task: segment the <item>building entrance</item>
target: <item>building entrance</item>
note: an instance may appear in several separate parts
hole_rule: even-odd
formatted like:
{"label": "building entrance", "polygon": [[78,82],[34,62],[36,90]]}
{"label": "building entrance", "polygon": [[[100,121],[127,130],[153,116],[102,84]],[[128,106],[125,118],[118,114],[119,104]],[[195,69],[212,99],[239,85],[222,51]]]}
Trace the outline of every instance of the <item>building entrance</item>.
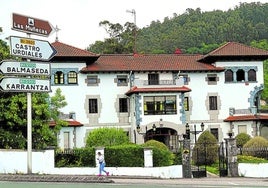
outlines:
{"label": "building entrance", "polygon": [[146,138],[145,136],[145,141],[152,140],[156,140],[165,144],[171,151],[176,152],[178,148],[178,135],[176,130],[169,128],[159,127],[147,131]]}

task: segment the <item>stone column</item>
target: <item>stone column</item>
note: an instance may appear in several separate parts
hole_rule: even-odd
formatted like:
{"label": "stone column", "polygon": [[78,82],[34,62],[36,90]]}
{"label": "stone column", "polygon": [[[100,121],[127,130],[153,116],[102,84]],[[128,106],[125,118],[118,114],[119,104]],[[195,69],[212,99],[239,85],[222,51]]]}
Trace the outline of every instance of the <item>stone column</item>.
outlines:
{"label": "stone column", "polygon": [[238,171],[237,153],[237,149],[236,142],[235,138],[225,138],[227,150],[227,155],[226,153],[228,168],[228,176],[234,177],[238,177],[239,176]]}
{"label": "stone column", "polygon": [[183,178],[192,178],[191,166],[190,161],[190,139],[184,139],[183,142],[182,159],[182,166],[183,174]]}

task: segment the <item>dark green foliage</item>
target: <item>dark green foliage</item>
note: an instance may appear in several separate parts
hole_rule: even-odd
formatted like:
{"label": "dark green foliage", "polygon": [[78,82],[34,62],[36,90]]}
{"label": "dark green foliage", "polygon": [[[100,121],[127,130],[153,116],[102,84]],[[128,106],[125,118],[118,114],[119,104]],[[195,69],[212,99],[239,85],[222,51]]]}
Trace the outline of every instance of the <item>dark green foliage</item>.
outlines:
{"label": "dark green foliage", "polygon": [[163,143],[155,140],[150,140],[146,142],[142,145],[145,147],[156,147],[163,150],[169,150],[167,146]]}
{"label": "dark green foliage", "polygon": [[249,135],[245,133],[239,133],[235,138],[236,139],[236,143],[237,147],[240,147],[238,148],[245,146],[243,145],[251,139],[250,135]]}
{"label": "dark green foliage", "polygon": [[201,165],[210,165],[214,163],[218,160],[218,146],[217,139],[214,137],[215,136],[208,131],[204,131],[199,137],[198,140],[193,149],[192,157],[195,164],[200,166]]}
{"label": "dark green foliage", "polygon": [[[208,12],[203,12],[200,8],[194,9],[189,8],[181,15],[174,14],[172,18],[166,17],[163,22],[153,20],[149,26],[139,29],[137,33],[137,49],[138,53],[145,53],[149,54],[154,53],[166,53],[170,54],[174,53],[177,48],[181,49],[185,53],[197,53],[204,54],[221,44],[228,41],[238,42],[249,45],[254,40],[259,41],[268,38],[267,29],[268,31],[268,19],[266,15],[268,14],[268,4],[256,3],[241,3],[240,5],[227,11],[216,10]],[[99,24],[105,27],[106,31],[110,35],[110,39],[105,39],[105,42],[98,41],[94,44],[90,45],[89,51],[90,50],[96,53],[133,53],[132,49],[134,41],[134,32],[135,26],[129,23],[122,26],[119,24],[113,24],[107,21],[104,21]]]}
{"label": "dark green foliage", "polygon": [[267,151],[268,145],[268,140],[263,137],[259,136],[256,136],[248,141],[248,142],[244,144],[243,149],[243,155],[248,155],[256,157],[264,158],[268,158],[268,149]]}
{"label": "dark green foliage", "polygon": [[26,139],[21,132],[14,133],[9,131],[5,131],[4,129],[0,128],[0,148],[9,149],[14,149],[18,148],[22,149],[26,148],[26,143],[27,145]]}
{"label": "dark green foliage", "polygon": [[106,166],[119,167],[143,167],[144,165],[144,150],[141,146],[133,144],[129,144],[127,145],[123,145],[113,146],[105,148],[105,156]]}
{"label": "dark green foliage", "polygon": [[93,148],[82,148],[84,149],[65,150],[57,150],[55,156],[55,166],[58,167],[94,167],[95,165],[95,149]]}
{"label": "dark green foliage", "polygon": [[143,144],[143,147],[149,147],[153,149],[153,166],[166,166],[173,165],[174,163],[174,159],[175,157],[173,153],[168,149],[166,145],[161,142],[154,140],[150,140]]}
{"label": "dark green foliage", "polygon": [[87,137],[86,142],[86,147],[100,147],[120,145],[129,143],[129,138],[122,128],[99,128],[91,131]]}

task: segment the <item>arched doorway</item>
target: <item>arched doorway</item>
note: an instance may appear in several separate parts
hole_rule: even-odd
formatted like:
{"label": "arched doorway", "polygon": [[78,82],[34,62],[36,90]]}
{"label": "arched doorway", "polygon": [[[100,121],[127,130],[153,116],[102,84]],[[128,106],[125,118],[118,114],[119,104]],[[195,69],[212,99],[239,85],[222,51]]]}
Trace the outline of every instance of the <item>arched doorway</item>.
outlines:
{"label": "arched doorway", "polygon": [[152,140],[156,140],[163,143],[172,151],[176,152],[178,149],[178,135],[176,130],[169,128],[163,127],[159,127],[155,129],[152,129],[148,130],[145,137],[145,141]]}

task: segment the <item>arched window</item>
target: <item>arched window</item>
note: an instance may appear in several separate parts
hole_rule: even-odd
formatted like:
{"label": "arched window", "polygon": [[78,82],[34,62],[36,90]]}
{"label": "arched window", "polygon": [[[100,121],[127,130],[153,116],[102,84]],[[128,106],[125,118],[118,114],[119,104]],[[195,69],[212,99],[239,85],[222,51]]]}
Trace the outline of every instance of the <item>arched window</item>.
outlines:
{"label": "arched window", "polygon": [[226,70],[225,73],[225,82],[233,82],[233,71],[231,70]]}
{"label": "arched window", "polygon": [[62,71],[57,71],[54,76],[54,83],[57,84],[64,84],[64,75]]}
{"label": "arched window", "polygon": [[248,72],[248,81],[256,81],[256,71],[254,69],[250,69]]}
{"label": "arched window", "polygon": [[75,71],[72,71],[68,72],[68,84],[77,84],[77,73]]}
{"label": "arched window", "polygon": [[240,82],[245,81],[245,74],[244,70],[240,69],[236,72],[237,78],[237,82]]}

